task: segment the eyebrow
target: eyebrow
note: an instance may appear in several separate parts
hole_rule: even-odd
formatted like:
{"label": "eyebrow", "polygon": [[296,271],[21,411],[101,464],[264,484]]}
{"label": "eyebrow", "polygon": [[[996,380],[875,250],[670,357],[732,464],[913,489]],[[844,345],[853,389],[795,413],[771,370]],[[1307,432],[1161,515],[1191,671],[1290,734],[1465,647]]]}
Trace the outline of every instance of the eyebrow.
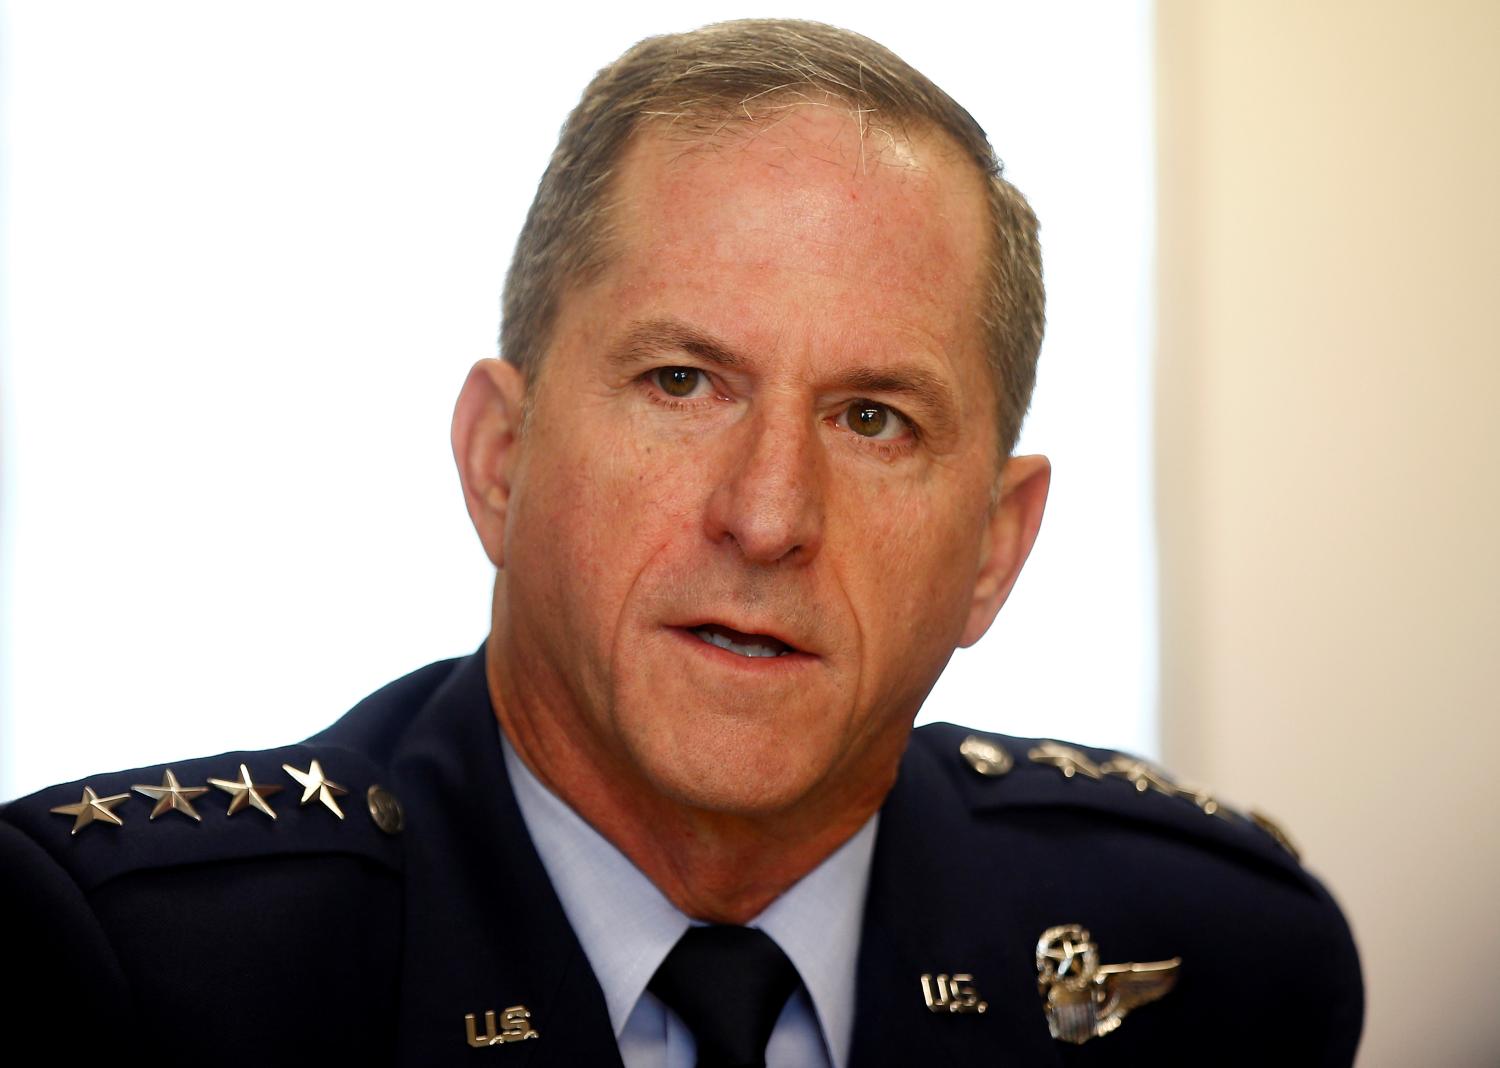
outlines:
{"label": "eyebrow", "polygon": [[[853,367],[835,374],[828,383],[835,390],[857,394],[877,394],[910,398],[920,410],[927,434],[949,434],[957,425],[959,408],[954,390],[944,378],[928,369],[910,363],[887,367]],[[618,344],[607,353],[609,363],[618,367],[629,367],[659,356],[665,351],[674,350],[685,352],[719,366],[738,369],[749,365],[747,358],[713,336],[674,319],[660,318],[635,321]]]}
{"label": "eyebrow", "polygon": [[723,367],[738,368],[745,366],[748,361],[719,340],[674,319],[649,319],[635,322],[618,345],[607,354],[608,363],[620,367],[627,367],[647,360],[669,350],[682,351]]}

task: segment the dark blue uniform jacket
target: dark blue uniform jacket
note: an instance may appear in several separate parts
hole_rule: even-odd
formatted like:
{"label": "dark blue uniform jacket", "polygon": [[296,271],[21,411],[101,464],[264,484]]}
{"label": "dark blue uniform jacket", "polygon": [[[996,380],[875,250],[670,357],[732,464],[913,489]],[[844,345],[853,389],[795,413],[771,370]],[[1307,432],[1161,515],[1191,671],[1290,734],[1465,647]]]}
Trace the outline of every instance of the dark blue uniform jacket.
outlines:
{"label": "dark blue uniform jacket", "polygon": [[[619,1066],[600,988],[546,878],[508,784],[480,655],[423,668],[370,696],[325,732],[282,750],[231,753],[171,765],[183,786],[236,777],[243,762],[256,782],[286,786],[269,800],[278,818],[247,808],[227,816],[228,795],[214,789],[194,801],[201,823],[172,810],[151,821],[152,801],[138,793],[113,808],[123,825],[97,820],[73,834],[74,819],[49,810],[78,801],[86,783],[101,797],[163,782],[164,766],[115,773],[41,791],[0,809],[0,904],[10,991],[2,1002],[10,1048],[33,1036],[50,1064]],[[852,1066],[1349,1065],[1364,1009],[1358,961],[1347,925],[1330,896],[1269,833],[1245,819],[1110,775],[1096,779],[1027,758],[1036,742],[983,735],[1015,758],[1008,773],[982,776],[958,752],[968,731],[944,723],[916,730],[881,816],[859,954]],[[1072,922],[1088,927],[1105,963],[1182,959],[1175,989],[1131,1012],[1114,1032],[1074,1046],[1052,1038],[1038,989],[1036,947],[1043,930]],[[524,1005],[536,1039],[476,1048],[468,1040],[465,1018]],[[986,1013],[931,1012],[923,997],[921,975],[969,975]],[[282,765],[306,769],[314,758],[340,786],[343,818],[303,796]],[[381,830],[365,801],[377,784],[400,800],[400,831]],[[1097,763],[1114,754],[1083,749]]]}

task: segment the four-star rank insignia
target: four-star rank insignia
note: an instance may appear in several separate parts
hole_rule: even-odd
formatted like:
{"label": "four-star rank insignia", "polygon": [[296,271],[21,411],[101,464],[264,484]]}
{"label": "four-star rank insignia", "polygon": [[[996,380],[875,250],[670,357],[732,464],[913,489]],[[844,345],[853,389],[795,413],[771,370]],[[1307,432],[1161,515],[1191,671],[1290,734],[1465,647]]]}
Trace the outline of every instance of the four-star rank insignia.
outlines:
{"label": "four-star rank insignia", "polygon": [[[209,786],[182,786],[172,768],[165,768],[160,785],[134,784],[132,790],[156,802],[149,817],[152,821],[169,812],[176,811],[196,822],[203,820],[192,801],[209,792],[210,786],[232,795],[225,815],[232,816],[246,807],[254,808],[275,821],[277,814],[266,799],[285,788],[280,784],[255,783],[246,764],[240,763],[238,780],[208,778]],[[80,802],[53,807],[50,812],[74,817],[73,835],[96,821],[122,826],[124,821],[114,810],[131,796],[127,793],[101,797],[90,786],[86,786]],[[348,793],[348,789],[326,777],[319,760],[313,758],[306,772],[284,763],[282,769],[303,787],[301,805],[317,800],[342,821],[344,814],[336,799]],[[372,813],[374,792],[380,790],[382,799],[397,811],[395,830],[399,830],[399,806],[382,788],[372,787]]]}
{"label": "four-star rank insignia", "polygon": [[1117,1030],[1128,1011],[1162,998],[1175,984],[1181,958],[1145,963],[1100,964],[1098,947],[1092,941],[1089,931],[1076,923],[1049,928],[1039,939],[1036,949],[1038,985],[1053,1038],[1076,1045]]}
{"label": "four-star rank insignia", "polygon": [[[281,785],[254,782],[246,764],[240,763],[238,780],[208,778],[208,786],[182,786],[172,768],[165,768],[160,785],[134,784],[131,789],[155,802],[149,817],[152,821],[169,812],[176,811],[196,822],[203,820],[192,801],[209,792],[210,786],[229,793],[231,798],[226,814],[230,816],[251,806],[275,821],[277,814],[266,799],[285,788]],[[87,785],[79,802],[53,807],[50,812],[74,817],[73,835],[96,821],[122,826],[125,821],[113,810],[131,797],[128,793],[101,797]],[[345,787],[327,778],[319,761],[313,758],[306,772],[284,763],[282,769],[303,787],[301,805],[317,800],[342,821],[344,814],[336,799],[349,793]],[[399,808],[392,797],[388,802],[397,812],[395,829],[399,829]],[[382,800],[387,796],[382,788],[372,787],[372,791],[382,790]]]}
{"label": "four-star rank insignia", "polygon": [[1069,779],[1079,776],[1099,782],[1111,777],[1123,778],[1140,793],[1152,791],[1171,797],[1184,798],[1192,802],[1205,814],[1227,820],[1231,819],[1230,810],[1204,789],[1175,782],[1165,772],[1146,761],[1119,754],[1101,763],[1095,763],[1084,751],[1053,741],[1044,741],[1028,751],[1028,759],[1033,763],[1054,767]]}

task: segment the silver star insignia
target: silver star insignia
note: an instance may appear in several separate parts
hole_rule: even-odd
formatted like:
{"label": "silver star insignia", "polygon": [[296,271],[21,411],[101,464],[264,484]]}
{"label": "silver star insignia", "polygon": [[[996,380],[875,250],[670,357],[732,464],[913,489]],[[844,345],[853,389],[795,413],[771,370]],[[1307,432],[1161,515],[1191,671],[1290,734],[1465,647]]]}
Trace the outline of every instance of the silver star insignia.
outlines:
{"label": "silver star insignia", "polygon": [[226,814],[231,816],[248,806],[254,807],[274,820],[278,817],[265,798],[284,789],[281,785],[273,784],[266,785],[253,783],[246,764],[241,763],[239,767],[240,779],[236,781],[213,778],[208,779],[209,784],[233,795]]}
{"label": "silver star insignia", "polygon": [[1046,741],[1028,751],[1028,758],[1035,763],[1047,764],[1058,768],[1066,778],[1072,778],[1078,773],[1095,780],[1102,780],[1100,768],[1085,754],[1079,750],[1053,741]]}
{"label": "silver star insignia", "polygon": [[1177,786],[1166,774],[1146,761],[1118,754],[1099,767],[1104,774],[1121,776],[1134,785],[1137,791],[1144,793],[1151,788],[1169,796],[1176,796]]}
{"label": "silver star insignia", "polygon": [[75,816],[75,823],[70,833],[75,835],[83,828],[96,821],[100,821],[119,826],[123,825],[123,820],[113,812],[113,808],[129,798],[129,793],[100,798],[91,787],[85,786],[83,795],[80,802],[53,807],[50,813]]}
{"label": "silver star insignia", "polygon": [[158,816],[173,810],[181,812],[196,821],[201,821],[201,817],[191,803],[192,799],[200,796],[208,792],[208,787],[181,787],[171,768],[165,770],[164,781],[160,786],[134,785],[133,790],[157,801],[150,815],[150,819],[154,821]]}
{"label": "silver star insignia", "polygon": [[348,791],[343,787],[329,780],[325,776],[318,760],[313,759],[308,772],[301,771],[288,764],[283,764],[283,769],[305,788],[300,803],[305,805],[316,796],[323,804],[339,818],[343,819],[344,815],[335,799],[336,796],[346,795]]}

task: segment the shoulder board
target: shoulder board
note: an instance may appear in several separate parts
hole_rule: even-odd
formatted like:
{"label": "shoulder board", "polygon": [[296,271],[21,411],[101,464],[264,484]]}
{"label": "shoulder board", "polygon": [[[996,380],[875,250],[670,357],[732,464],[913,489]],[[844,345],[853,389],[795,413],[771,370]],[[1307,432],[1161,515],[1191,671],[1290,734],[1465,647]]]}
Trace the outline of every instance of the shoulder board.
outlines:
{"label": "shoulder board", "polygon": [[229,753],[101,775],[45,789],[0,807],[0,817],[34,840],[87,891],[121,875],[145,869],[292,854],[350,853],[398,870],[402,862],[401,834],[404,818],[398,798],[382,784],[382,769],[362,753],[338,746],[311,742],[272,750]]}
{"label": "shoulder board", "polygon": [[1117,818],[1146,823],[1256,857],[1265,863],[1303,875],[1298,852],[1284,831],[1267,817],[1254,811],[1243,812],[1219,800],[1209,790],[1180,782],[1152,762],[1128,754],[1045,739],[1024,739],[982,732],[947,723],[936,723],[917,729],[913,740],[948,770],[973,812],[1007,808],[1056,806],[1097,811]]}

